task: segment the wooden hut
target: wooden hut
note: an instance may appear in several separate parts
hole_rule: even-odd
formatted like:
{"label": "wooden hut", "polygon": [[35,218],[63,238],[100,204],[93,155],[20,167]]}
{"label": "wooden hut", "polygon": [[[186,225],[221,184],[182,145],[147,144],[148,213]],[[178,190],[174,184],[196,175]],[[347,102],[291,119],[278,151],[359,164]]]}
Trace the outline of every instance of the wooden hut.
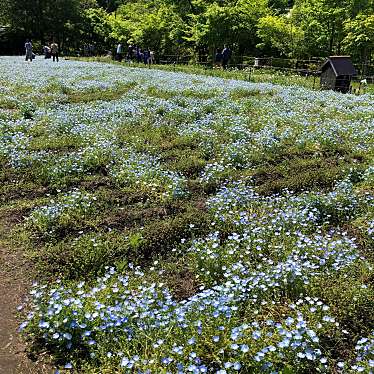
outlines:
{"label": "wooden hut", "polygon": [[349,92],[352,76],[356,75],[356,71],[349,56],[329,56],[321,68],[321,88],[326,89],[330,89],[344,93]]}

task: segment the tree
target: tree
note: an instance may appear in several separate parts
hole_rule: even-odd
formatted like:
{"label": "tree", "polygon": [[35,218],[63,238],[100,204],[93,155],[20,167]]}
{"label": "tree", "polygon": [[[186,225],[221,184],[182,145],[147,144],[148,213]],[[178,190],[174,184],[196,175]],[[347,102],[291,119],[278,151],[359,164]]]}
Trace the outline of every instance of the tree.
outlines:
{"label": "tree", "polygon": [[343,40],[344,51],[354,56],[356,59],[361,61],[363,65],[363,74],[366,74],[366,67],[367,63],[371,56],[374,50],[374,15],[370,14],[358,14],[355,18],[351,20],[347,20],[344,25],[344,29],[347,34]]}
{"label": "tree", "polygon": [[82,22],[79,28],[81,32],[81,36],[80,40],[82,45],[82,41],[86,44],[95,44],[97,52],[103,52],[108,49],[111,49],[111,45],[114,41],[111,37],[112,27],[110,23],[110,16],[103,8],[99,7],[89,8],[83,10],[82,17]]}
{"label": "tree", "polygon": [[15,45],[18,51],[22,48],[24,39],[30,38],[43,44],[54,37],[65,49],[76,49],[85,44],[95,44],[98,51],[110,50],[117,41],[127,42],[131,41],[145,47],[149,47],[161,54],[177,54],[185,51],[213,55],[215,48],[222,48],[224,44],[230,45],[236,55],[257,53],[259,47],[263,53],[291,57],[306,57],[345,53],[351,54],[357,59],[368,59],[372,52],[372,31],[373,0],[3,0],[0,7],[0,36],[3,51],[11,49]]}
{"label": "tree", "polygon": [[270,15],[260,19],[258,23],[258,35],[262,41],[262,47],[266,46],[277,50],[281,56],[290,57],[301,57],[304,51],[304,42],[303,44],[304,35],[303,31],[298,27],[292,24],[291,17],[281,16],[274,16]]}
{"label": "tree", "polygon": [[119,7],[116,13],[110,16],[111,34],[112,38],[119,41],[136,43],[144,47],[148,47],[162,53],[171,53],[178,48],[178,45],[182,40],[184,29],[184,23],[173,5],[167,4],[162,1],[139,1],[137,2],[129,2]]}
{"label": "tree", "polygon": [[55,37],[58,39],[63,39],[64,29],[66,22],[76,22],[79,14],[79,0],[4,0],[3,6],[3,13],[10,26],[25,38],[29,37],[37,39],[43,44],[47,38]]}
{"label": "tree", "polygon": [[293,10],[293,16],[294,24],[300,26],[304,33],[305,37],[305,42],[308,47],[308,55],[313,55],[324,56],[332,54],[340,54],[342,50],[342,42],[345,36],[345,32],[344,25],[347,20],[355,17],[360,12],[366,9],[372,8],[372,0],[296,0]]}
{"label": "tree", "polygon": [[237,1],[213,2],[203,4],[202,0],[198,3],[199,13],[191,16],[191,21],[187,32],[186,39],[196,47],[205,46],[209,46],[212,53],[216,47],[221,47],[225,44],[229,44],[234,47],[240,54],[246,51],[253,50],[258,41],[256,30],[258,20],[269,11],[266,0],[239,0]]}
{"label": "tree", "polygon": [[291,5],[291,1],[289,0],[269,0],[269,5],[268,3],[269,8],[273,9],[276,13],[284,13],[289,6]]}

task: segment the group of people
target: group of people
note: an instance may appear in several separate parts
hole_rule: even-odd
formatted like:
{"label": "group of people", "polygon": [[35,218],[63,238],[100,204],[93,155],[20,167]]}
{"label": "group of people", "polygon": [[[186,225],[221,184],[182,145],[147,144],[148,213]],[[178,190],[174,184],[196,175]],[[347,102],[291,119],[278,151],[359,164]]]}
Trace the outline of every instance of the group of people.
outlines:
{"label": "group of people", "polygon": [[223,69],[227,69],[229,62],[230,59],[232,55],[232,52],[230,48],[226,45],[225,45],[223,49],[217,48],[215,56],[215,63],[216,67],[222,67]]}
{"label": "group of people", "polygon": [[[59,61],[59,49],[58,45],[54,40],[49,46],[48,44],[43,47],[43,53],[46,59],[53,57],[53,61]],[[25,48],[26,56],[25,60],[28,61],[32,62],[35,57],[33,50],[32,40],[27,39],[25,43]]]}
{"label": "group of people", "polygon": [[126,54],[125,55],[125,50],[122,44],[120,42],[117,46],[116,51],[116,60],[121,62],[125,57],[127,61],[135,61],[138,63],[143,63],[147,65],[155,63],[154,62],[154,52],[152,51],[148,48],[143,49],[140,47],[136,45],[135,46],[131,44],[128,46]]}
{"label": "group of people", "polygon": [[[116,53],[115,57],[117,61],[121,62],[124,58],[128,61],[135,61],[138,63],[143,63],[147,65],[154,63],[154,52],[147,48],[143,49],[139,46],[130,44],[126,51],[122,43],[119,43],[116,48]],[[223,49],[217,48],[215,56],[215,67],[220,68],[227,69],[232,53],[231,49],[226,44]],[[53,58],[53,61],[59,61],[59,45],[54,41],[50,44],[44,45],[43,52],[45,59]],[[31,62],[35,57],[31,40],[26,40],[25,46],[26,56],[26,60]]]}
{"label": "group of people", "polygon": [[43,53],[45,57],[45,59],[53,58],[53,62],[58,62],[59,60],[59,49],[58,45],[54,40],[50,45],[46,44],[43,48]]}

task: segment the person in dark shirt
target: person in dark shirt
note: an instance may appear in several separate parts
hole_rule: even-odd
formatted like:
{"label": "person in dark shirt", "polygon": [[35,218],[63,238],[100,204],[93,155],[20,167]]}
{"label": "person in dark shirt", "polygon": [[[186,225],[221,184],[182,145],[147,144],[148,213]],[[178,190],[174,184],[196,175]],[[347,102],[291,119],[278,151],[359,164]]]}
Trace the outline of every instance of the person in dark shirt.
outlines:
{"label": "person in dark shirt", "polygon": [[46,44],[43,48],[43,53],[45,57],[45,59],[50,59],[51,57],[51,51],[49,46],[47,45]]}
{"label": "person in dark shirt", "polygon": [[143,59],[143,55],[142,51],[140,47],[137,47],[136,52],[136,57],[137,63],[141,63]]}
{"label": "person in dark shirt", "polygon": [[130,60],[128,61],[132,60],[133,56],[134,47],[131,43],[128,47],[127,58],[127,60]]}
{"label": "person in dark shirt", "polygon": [[33,47],[31,42],[32,41],[27,39],[25,44],[26,58],[25,60],[28,61],[29,59],[31,63],[33,59]]}
{"label": "person in dark shirt", "polygon": [[150,53],[149,49],[145,49],[143,55],[143,61],[146,66],[149,62]]}
{"label": "person in dark shirt", "polygon": [[227,46],[225,45],[223,50],[222,53],[222,63],[223,69],[227,69],[229,62],[230,59],[232,54],[231,49]]}
{"label": "person in dark shirt", "polygon": [[222,61],[223,57],[222,52],[220,48],[217,48],[215,56],[215,66],[217,67],[221,67],[222,65]]}

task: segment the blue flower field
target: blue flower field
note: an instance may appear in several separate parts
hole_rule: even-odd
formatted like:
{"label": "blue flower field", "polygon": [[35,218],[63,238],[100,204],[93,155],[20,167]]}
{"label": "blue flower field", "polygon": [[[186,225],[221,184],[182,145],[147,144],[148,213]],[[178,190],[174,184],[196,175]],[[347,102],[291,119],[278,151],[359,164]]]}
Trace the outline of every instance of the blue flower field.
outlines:
{"label": "blue flower field", "polygon": [[21,309],[20,331],[33,354],[46,353],[59,372],[100,373],[374,373],[374,98],[370,95],[356,96],[299,87],[257,83],[93,62],[61,61],[58,66],[41,60],[28,64],[21,59],[0,57],[0,211],[23,217],[12,229],[12,244],[21,247],[30,262],[35,282]]}

